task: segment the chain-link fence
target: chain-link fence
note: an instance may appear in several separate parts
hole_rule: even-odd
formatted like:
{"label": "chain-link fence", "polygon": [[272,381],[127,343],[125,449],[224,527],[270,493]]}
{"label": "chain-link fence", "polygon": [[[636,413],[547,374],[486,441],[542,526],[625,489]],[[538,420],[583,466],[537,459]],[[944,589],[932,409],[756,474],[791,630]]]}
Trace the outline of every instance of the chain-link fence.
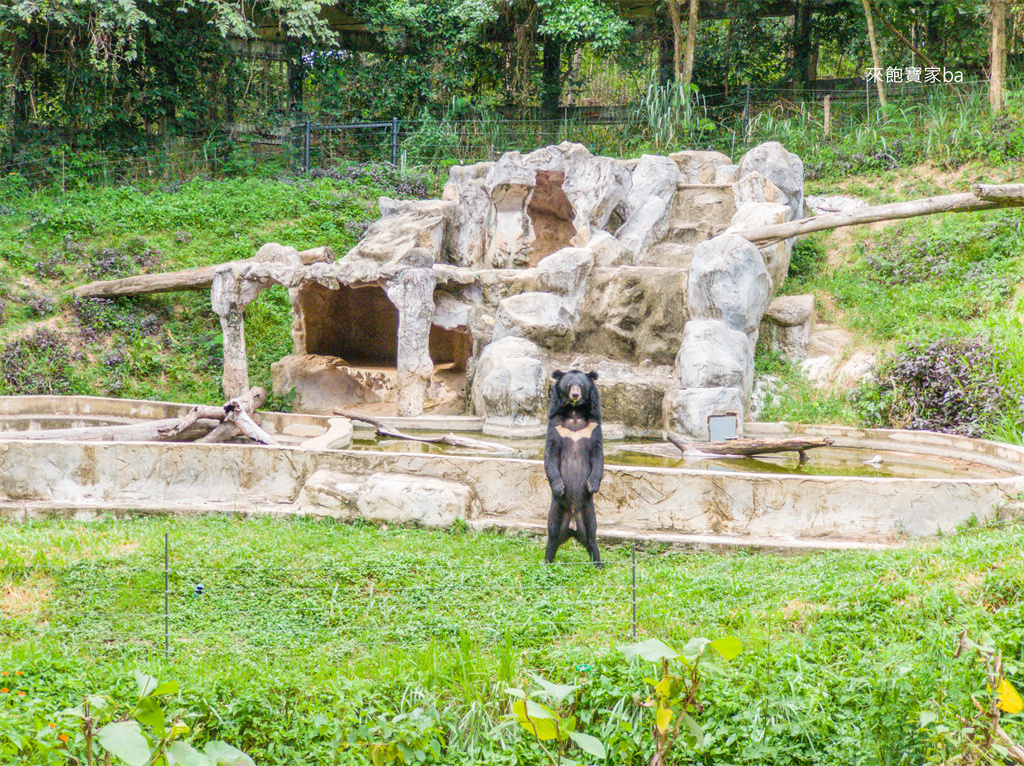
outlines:
{"label": "chain-link fence", "polygon": [[[509,151],[526,152],[563,141],[579,142],[596,154],[626,158],[653,151],[665,153],[682,149],[714,149],[736,157],[755,144],[775,139],[804,150],[859,135],[880,144],[887,134],[929,124],[938,145],[949,144],[947,137],[987,112],[988,82],[981,80],[958,83],[932,82],[886,83],[888,110],[880,110],[875,84],[862,78],[797,87],[786,85],[707,89],[683,107],[650,96],[629,107],[564,107],[557,118],[539,117],[536,110],[515,114],[502,110],[470,119],[429,118],[412,120],[386,116],[375,122],[343,122],[330,115],[312,115],[269,133],[225,133],[198,139],[173,139],[151,149],[75,151],[59,146],[37,156],[20,155],[4,168],[35,186],[71,187],[96,184],[134,184],[146,181],[171,182],[200,177],[246,174],[307,173],[329,170],[341,163],[386,163],[402,170],[416,168],[434,174],[440,187],[450,165],[494,160]],[[1024,78],[1010,79],[1004,87],[1012,110],[1020,106],[1024,92]]]}
{"label": "chain-link fence", "polygon": [[467,636],[489,645],[510,641],[516,646],[535,646],[569,637],[610,643],[633,640],[640,634],[659,634],[684,624],[691,615],[672,602],[671,589],[666,590],[666,564],[660,554],[629,544],[615,548],[600,571],[583,560],[533,564],[436,562],[417,565],[414,572],[374,558],[303,565],[301,561],[288,565],[240,556],[236,561],[214,561],[166,535],[162,552],[147,565],[110,558],[57,565],[0,565],[0,591],[5,592],[6,616],[0,634],[13,643],[32,638],[131,652],[171,654],[238,645],[293,650],[297,647],[329,647],[339,653],[391,645],[408,647],[456,644]]}

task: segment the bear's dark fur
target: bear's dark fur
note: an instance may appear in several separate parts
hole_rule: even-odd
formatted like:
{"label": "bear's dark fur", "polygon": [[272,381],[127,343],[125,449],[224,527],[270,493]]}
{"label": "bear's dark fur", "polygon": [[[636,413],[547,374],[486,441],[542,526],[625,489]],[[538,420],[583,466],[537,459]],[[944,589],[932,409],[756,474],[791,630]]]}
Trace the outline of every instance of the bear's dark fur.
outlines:
{"label": "bear's dark fur", "polygon": [[601,567],[596,532],[596,519],[593,496],[599,489],[603,474],[603,441],[599,392],[595,384],[598,374],[572,370],[568,372],[556,371],[551,375],[555,383],[550,388],[548,424],[544,458],[545,471],[552,490],[545,561],[551,564],[561,544],[573,535],[588,551],[595,565]]}

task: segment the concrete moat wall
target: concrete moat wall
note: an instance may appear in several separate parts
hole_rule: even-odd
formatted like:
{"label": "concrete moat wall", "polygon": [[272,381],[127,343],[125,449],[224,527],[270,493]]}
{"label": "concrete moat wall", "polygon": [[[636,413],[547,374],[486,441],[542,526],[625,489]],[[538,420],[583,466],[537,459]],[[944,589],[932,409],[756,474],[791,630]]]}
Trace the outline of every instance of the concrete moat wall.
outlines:
{"label": "concrete moat wall", "polygon": [[[317,515],[446,526],[460,517],[476,527],[499,526],[543,529],[550,493],[541,462],[490,456],[434,455],[229,445],[43,442],[0,441],[0,509],[7,518],[28,519],[55,513],[87,518],[108,511]],[[909,452],[982,463],[1016,475],[1000,479],[926,479],[764,475],[667,468],[609,466],[596,505],[602,535],[651,536],[719,535],[767,544],[815,541],[884,541],[949,532],[970,519],[987,520],[1019,510],[1024,481],[1024,448],[929,433],[802,427],[800,433],[832,436],[837,445]],[[264,424],[275,431],[316,426],[314,417],[277,415]],[[787,435],[795,430],[782,425],[754,424],[759,435]],[[92,400],[87,406],[97,417],[112,417],[108,400]],[[0,401],[0,414],[13,412],[15,397]]]}

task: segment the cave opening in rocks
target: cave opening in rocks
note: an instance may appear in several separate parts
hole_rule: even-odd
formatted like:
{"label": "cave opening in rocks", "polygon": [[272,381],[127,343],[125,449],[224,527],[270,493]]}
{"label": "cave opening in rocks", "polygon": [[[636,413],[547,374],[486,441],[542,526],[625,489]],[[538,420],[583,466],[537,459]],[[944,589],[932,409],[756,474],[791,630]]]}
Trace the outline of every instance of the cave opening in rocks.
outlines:
{"label": "cave opening in rocks", "polygon": [[[299,298],[305,332],[305,353],[341,357],[350,367],[381,368],[397,368],[399,312],[380,286],[351,287],[344,285],[335,290],[310,281],[300,288]],[[463,373],[472,352],[472,338],[465,328],[446,329],[432,324],[429,341],[429,353],[435,367]]]}
{"label": "cave opening in rocks", "polygon": [[575,216],[574,210],[563,190],[564,173],[557,171],[549,171],[537,170],[536,175],[536,185],[526,211],[533,225],[534,239],[531,245],[530,266],[535,266],[545,257],[561,249],[570,245],[570,241],[577,233],[572,222]]}

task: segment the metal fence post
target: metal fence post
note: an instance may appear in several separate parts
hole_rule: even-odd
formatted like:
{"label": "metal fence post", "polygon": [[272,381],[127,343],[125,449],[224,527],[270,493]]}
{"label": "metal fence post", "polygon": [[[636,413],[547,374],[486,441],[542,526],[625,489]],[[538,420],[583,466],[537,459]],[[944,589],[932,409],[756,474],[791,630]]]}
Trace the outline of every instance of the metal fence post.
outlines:
{"label": "metal fence post", "polygon": [[304,164],[303,162],[304,173],[308,175],[310,171],[310,154],[311,132],[310,120],[306,120],[304,126]]}
{"label": "metal fence post", "polygon": [[637,638],[637,607],[636,584],[636,542],[634,538],[632,542],[632,551],[631,555],[632,563],[632,640],[635,642]]}
{"label": "metal fence post", "polygon": [[169,658],[169,534],[165,532],[165,587],[164,591],[165,601],[165,659]]}
{"label": "metal fence post", "polygon": [[391,148],[393,168],[397,170],[398,166],[398,156],[399,144],[398,139],[399,121],[397,117],[392,117],[392,144]]}
{"label": "metal fence post", "polygon": [[748,82],[746,89],[746,100],[743,114],[744,130],[744,145],[749,144],[749,123],[750,101],[750,96],[751,92],[750,85]]}

